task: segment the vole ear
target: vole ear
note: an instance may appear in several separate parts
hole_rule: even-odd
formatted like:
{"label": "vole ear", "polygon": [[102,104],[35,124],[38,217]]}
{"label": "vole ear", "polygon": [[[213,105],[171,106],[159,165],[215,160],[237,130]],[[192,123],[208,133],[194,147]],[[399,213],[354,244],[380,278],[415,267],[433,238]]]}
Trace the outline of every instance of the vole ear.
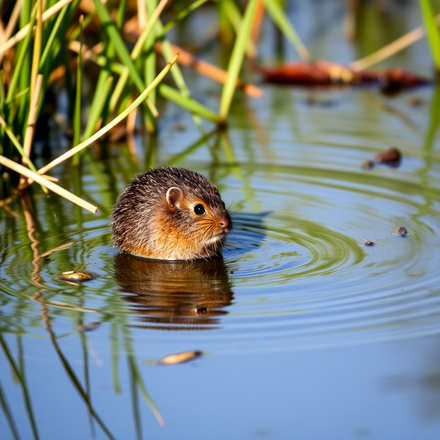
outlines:
{"label": "vole ear", "polygon": [[166,197],[168,208],[173,211],[180,207],[180,203],[183,197],[183,194],[180,188],[176,187],[172,187],[167,190]]}

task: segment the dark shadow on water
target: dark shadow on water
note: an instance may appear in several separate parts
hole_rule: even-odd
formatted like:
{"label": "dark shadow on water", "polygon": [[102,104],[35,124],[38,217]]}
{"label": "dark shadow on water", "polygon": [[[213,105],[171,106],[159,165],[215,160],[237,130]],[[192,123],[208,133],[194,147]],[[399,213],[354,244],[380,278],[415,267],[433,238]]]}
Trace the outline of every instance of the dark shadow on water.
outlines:
{"label": "dark shadow on water", "polygon": [[125,254],[117,254],[114,261],[115,269],[115,279],[121,291],[127,294],[122,297],[130,304],[129,310],[136,315],[136,323],[131,326],[142,328],[161,330],[210,330],[219,328],[220,317],[228,313],[224,308],[231,305],[233,301],[232,283],[228,276],[228,269],[222,257],[208,260],[199,260],[191,262],[152,260],[137,257]]}

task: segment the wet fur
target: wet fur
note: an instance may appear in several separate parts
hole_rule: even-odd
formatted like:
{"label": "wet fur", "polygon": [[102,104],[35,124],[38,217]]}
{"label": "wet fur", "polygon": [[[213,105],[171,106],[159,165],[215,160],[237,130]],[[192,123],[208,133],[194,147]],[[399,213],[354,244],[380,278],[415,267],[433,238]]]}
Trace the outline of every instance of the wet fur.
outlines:
{"label": "wet fur", "polygon": [[[167,167],[150,171],[136,177],[119,197],[113,210],[112,226],[113,242],[121,251],[136,255],[150,258],[172,260],[192,260],[211,257],[220,253],[228,233],[232,227],[230,216],[223,203],[217,188],[204,177],[196,172],[180,168]],[[181,189],[182,196],[177,206],[171,206],[167,198],[167,191],[173,187]],[[205,207],[205,214],[197,216],[192,207],[200,203]],[[229,224],[228,228],[221,228],[220,222],[226,219]]]}

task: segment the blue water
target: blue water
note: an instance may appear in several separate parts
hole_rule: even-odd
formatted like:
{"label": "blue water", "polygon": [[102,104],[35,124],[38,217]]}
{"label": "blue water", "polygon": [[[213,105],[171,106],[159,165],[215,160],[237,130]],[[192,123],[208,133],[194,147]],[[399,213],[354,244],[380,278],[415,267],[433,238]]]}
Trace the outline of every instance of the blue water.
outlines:
{"label": "blue water", "polygon": [[[38,187],[0,209],[0,439],[86,439],[90,438],[143,439],[350,439],[354,438],[414,440],[439,438],[440,430],[440,148],[437,111],[440,95],[434,87],[425,87],[388,98],[375,89],[312,91],[263,85],[264,99],[245,99],[238,95],[229,115],[230,126],[199,143],[200,134],[189,116],[170,106],[163,115],[156,147],[142,136],[136,137],[134,148],[126,144],[102,146],[106,153],[99,162],[85,159],[81,170],[63,164],[53,170],[61,185],[99,207],[96,215],[83,211],[55,195],[46,198]],[[231,207],[234,225],[221,260],[193,263],[162,263],[121,256],[111,243],[110,214],[115,199],[135,174],[166,164],[187,167],[203,173],[219,187],[226,205]],[[399,167],[376,166],[366,171],[361,164],[393,145],[403,152]],[[203,356],[184,364],[163,367],[157,363],[162,356],[189,350],[202,350]],[[425,45],[417,51],[409,50],[401,60],[404,66],[415,66],[428,75],[429,57]],[[90,270],[100,277],[81,284],[69,284],[58,276],[68,270]],[[212,104],[211,85],[202,83],[200,92]],[[99,323],[93,331],[82,332],[83,325]],[[409,231],[404,237],[395,234],[401,225]],[[410,105],[412,96],[421,99],[421,106]],[[347,56],[347,45],[339,55]]]}

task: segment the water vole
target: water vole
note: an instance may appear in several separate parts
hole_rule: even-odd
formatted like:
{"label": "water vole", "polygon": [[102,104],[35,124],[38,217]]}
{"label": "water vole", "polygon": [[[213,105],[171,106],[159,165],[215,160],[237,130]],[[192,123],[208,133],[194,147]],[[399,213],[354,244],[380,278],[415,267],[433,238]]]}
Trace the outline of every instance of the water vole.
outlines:
{"label": "water vole", "polygon": [[228,232],[232,229],[231,219],[217,188],[200,174],[183,168],[166,167],[150,171],[136,177],[120,195],[114,207],[111,225],[114,243],[121,251],[143,257],[170,260],[192,260],[212,257],[220,253]]}

